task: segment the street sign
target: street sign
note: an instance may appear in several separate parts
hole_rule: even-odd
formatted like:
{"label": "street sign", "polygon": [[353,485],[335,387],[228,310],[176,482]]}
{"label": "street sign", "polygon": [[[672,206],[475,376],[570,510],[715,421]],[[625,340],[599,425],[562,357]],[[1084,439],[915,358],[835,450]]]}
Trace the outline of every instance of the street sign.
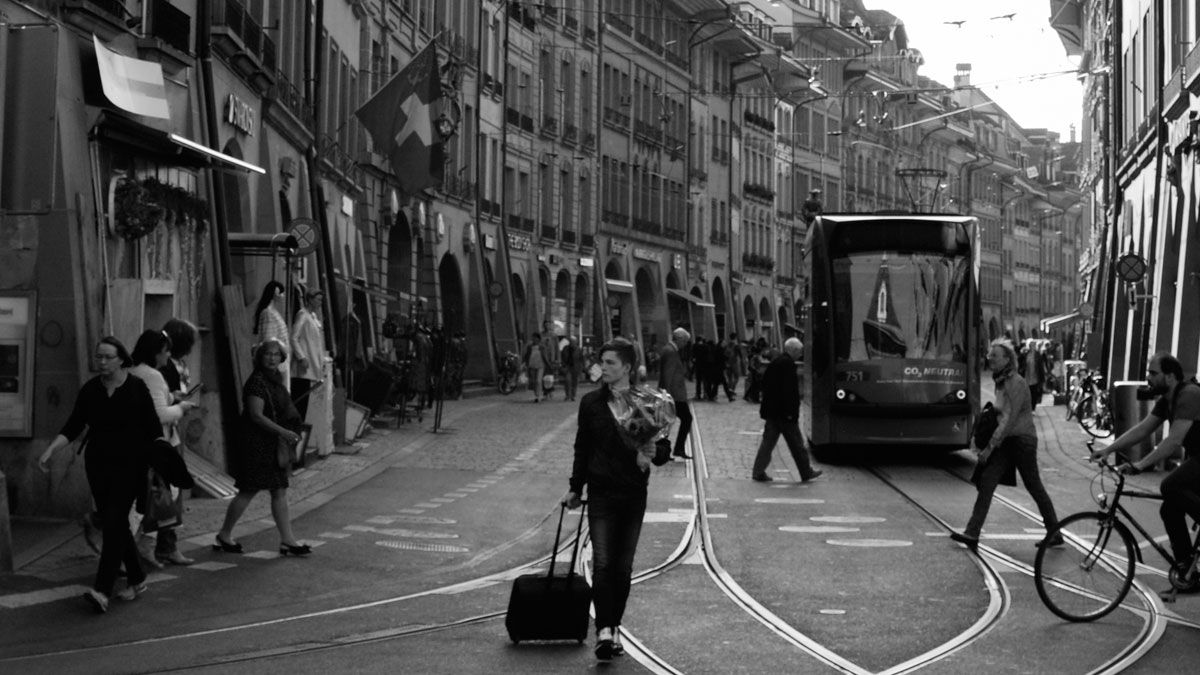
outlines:
{"label": "street sign", "polygon": [[1128,283],[1135,283],[1141,281],[1144,277],[1147,270],[1147,265],[1145,260],[1140,256],[1134,253],[1126,253],[1118,259],[1115,266],[1115,270],[1118,276],[1124,281]]}
{"label": "street sign", "polygon": [[317,224],[312,219],[306,218],[296,218],[291,221],[289,231],[295,238],[298,244],[296,254],[300,256],[305,256],[310,254],[315,251],[318,243],[317,232]]}

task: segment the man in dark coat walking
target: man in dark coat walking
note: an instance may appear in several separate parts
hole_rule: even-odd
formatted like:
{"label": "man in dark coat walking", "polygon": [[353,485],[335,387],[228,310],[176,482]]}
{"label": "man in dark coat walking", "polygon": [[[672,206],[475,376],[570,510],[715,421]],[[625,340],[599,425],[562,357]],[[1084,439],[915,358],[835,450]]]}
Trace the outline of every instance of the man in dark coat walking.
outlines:
{"label": "man in dark coat walking", "polygon": [[766,472],[773,450],[781,434],[799,470],[802,481],[809,481],[824,473],[812,466],[806,444],[799,427],[800,390],[796,364],[803,352],[802,341],[793,337],[785,341],[782,353],[770,362],[763,376],[760,410],[760,416],[764,421],[763,436],[753,465],[752,480],[769,483],[772,479]]}

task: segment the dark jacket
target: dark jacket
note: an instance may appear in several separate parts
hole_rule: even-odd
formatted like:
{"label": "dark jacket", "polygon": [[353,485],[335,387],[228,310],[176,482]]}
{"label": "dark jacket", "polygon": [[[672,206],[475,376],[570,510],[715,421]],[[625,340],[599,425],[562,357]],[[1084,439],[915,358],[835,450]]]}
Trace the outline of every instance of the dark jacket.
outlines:
{"label": "dark jacket", "polygon": [[799,420],[800,402],[799,379],[796,370],[796,361],[785,352],[772,360],[765,370],[762,383],[762,400],[760,406],[760,418],[767,419]]}
{"label": "dark jacket", "polygon": [[669,393],[676,402],[686,403],[688,399],[686,387],[685,371],[679,351],[673,342],[668,342],[662,349],[660,358],[658,387]]}
{"label": "dark jacket", "polygon": [[648,484],[649,473],[637,466],[637,449],[633,448],[623,439],[608,403],[608,387],[602,387],[588,393],[581,399],[578,416],[578,427],[574,447],[574,460],[569,489],[577,494],[581,494],[585,485],[589,486],[589,493],[599,491],[610,493],[644,494]]}

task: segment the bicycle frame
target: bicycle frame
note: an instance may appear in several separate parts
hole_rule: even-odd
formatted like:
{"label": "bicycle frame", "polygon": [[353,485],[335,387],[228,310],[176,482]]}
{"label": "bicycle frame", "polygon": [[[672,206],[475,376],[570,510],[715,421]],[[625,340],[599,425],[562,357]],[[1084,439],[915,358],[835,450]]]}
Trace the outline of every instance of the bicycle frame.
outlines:
{"label": "bicycle frame", "polygon": [[[1122,520],[1129,525],[1167,561],[1169,567],[1173,567],[1177,562],[1169,550],[1158,542],[1120,502],[1123,496],[1134,499],[1144,499],[1161,502],[1163,498],[1160,494],[1137,490],[1126,490],[1126,476],[1110,463],[1102,462],[1102,470],[1114,473],[1117,477],[1118,481],[1116,490],[1110,504],[1105,504],[1100,511],[1108,517]],[[1144,562],[1144,557],[1140,546],[1134,546],[1138,564]]]}

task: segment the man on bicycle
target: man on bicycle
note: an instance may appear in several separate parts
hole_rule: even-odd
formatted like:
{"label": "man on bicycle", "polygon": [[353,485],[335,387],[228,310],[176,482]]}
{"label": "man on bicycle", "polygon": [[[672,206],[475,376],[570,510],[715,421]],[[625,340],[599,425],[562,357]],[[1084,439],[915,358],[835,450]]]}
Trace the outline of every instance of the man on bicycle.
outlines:
{"label": "man on bicycle", "polygon": [[1200,523],[1200,422],[1200,386],[1193,380],[1185,380],[1181,363],[1173,355],[1163,352],[1153,356],[1146,371],[1149,388],[1160,397],[1151,411],[1142,421],[1119,437],[1109,447],[1094,451],[1092,459],[1101,459],[1110,453],[1127,450],[1148,438],[1166,421],[1170,422],[1170,433],[1149,455],[1122,467],[1123,473],[1136,474],[1175,454],[1181,446],[1185,453],[1185,461],[1163,479],[1160,489],[1163,500],[1160,512],[1178,569],[1184,574],[1191,569],[1192,544],[1184,514]]}

